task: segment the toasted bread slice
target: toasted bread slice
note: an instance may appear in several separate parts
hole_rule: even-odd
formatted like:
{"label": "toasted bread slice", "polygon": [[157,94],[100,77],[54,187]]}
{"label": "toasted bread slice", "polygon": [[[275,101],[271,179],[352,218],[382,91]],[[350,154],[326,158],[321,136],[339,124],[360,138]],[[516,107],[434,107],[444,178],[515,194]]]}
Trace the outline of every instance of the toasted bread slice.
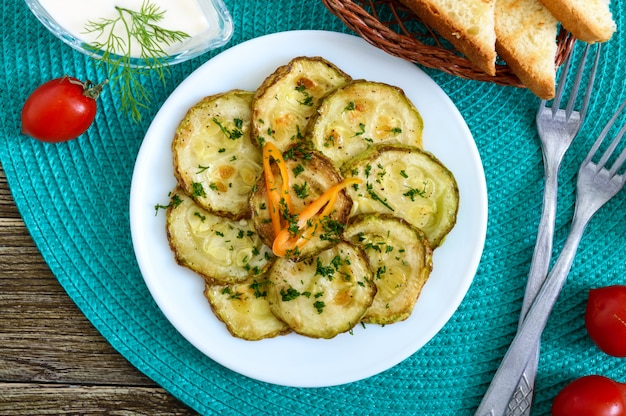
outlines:
{"label": "toasted bread slice", "polygon": [[494,29],[494,10],[495,0],[468,0],[464,1],[452,0],[400,0],[403,4],[409,8],[424,21],[452,44],[474,64],[489,75],[495,75],[495,61],[496,57],[495,44],[496,37]]}
{"label": "toasted bread slice", "polygon": [[556,72],[555,60],[557,49],[556,39],[558,22],[539,0],[496,0],[495,15],[496,49],[501,57],[527,88],[542,99],[550,99],[554,97]]}
{"label": "toasted bread slice", "polygon": [[589,43],[600,42],[604,42],[610,39],[612,35],[616,30],[616,24],[613,20],[609,6],[609,0],[541,0],[544,5],[562,24],[565,28],[573,34],[576,38]]}

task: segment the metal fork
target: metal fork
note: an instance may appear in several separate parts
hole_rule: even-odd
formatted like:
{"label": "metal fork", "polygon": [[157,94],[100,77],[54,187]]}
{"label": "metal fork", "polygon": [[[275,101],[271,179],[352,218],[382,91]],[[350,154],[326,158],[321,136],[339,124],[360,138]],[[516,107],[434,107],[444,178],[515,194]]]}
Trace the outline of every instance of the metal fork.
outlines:
{"label": "metal fork", "polygon": [[607,124],[582,163],[578,173],[576,204],[570,231],[560,255],[537,295],[493,379],[489,389],[498,391],[498,396],[491,395],[489,390],[487,395],[495,400],[481,404],[478,414],[504,415],[510,398],[515,392],[515,386],[522,377],[528,362],[536,357],[541,335],[557,298],[570,270],[579,244],[588,222],[597,211],[601,207],[621,190],[626,182],[626,173],[618,174],[626,162],[626,148],[623,149],[610,168],[606,168],[607,161],[611,158],[626,131],[626,121],[597,163],[592,160],[607,135],[626,106],[625,100]]}
{"label": "metal fork", "polygon": [[[566,107],[562,110],[560,107],[572,61],[573,52],[569,55],[563,68],[551,107],[548,107],[546,100],[541,101],[536,118],[537,129],[540,137],[544,168],[544,186],[543,205],[534,252],[532,259],[519,321],[520,327],[547,274],[551,258],[555,219],[558,183],[558,172],[564,155],[582,126],[587,110],[594,82],[600,54],[600,44],[597,48],[592,68],[589,75],[585,92],[579,111],[574,110],[578,96],[578,92],[587,62],[590,45],[587,45],[579,65]],[[503,415],[517,416],[528,415],[532,404],[534,387],[539,355],[539,347],[537,346],[535,358],[529,360],[521,378],[508,380],[506,384],[514,384],[515,392],[510,399],[501,395],[499,389],[494,386],[488,390],[476,414],[481,416],[494,414],[491,410],[503,403],[507,406]]]}

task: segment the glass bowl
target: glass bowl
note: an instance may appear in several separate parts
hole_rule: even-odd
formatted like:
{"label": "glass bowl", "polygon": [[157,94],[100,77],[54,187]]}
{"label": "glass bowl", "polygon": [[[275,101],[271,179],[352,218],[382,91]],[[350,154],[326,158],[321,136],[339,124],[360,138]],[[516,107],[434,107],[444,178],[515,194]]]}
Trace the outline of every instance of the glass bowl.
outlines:
{"label": "glass bowl", "polygon": [[[171,65],[185,61],[224,45],[230,40],[233,32],[233,24],[231,15],[222,0],[188,0],[184,2],[167,2],[169,9],[160,6],[158,1],[153,0],[149,2],[158,5],[166,17],[170,13],[180,19],[186,19],[182,29],[176,28],[171,30],[179,30],[188,33],[190,37],[163,48],[167,55],[160,57],[163,63]],[[85,27],[89,21],[100,21],[105,17],[98,8],[97,2],[90,2],[89,7],[85,7],[84,0],[24,0],[29,8],[42,24],[56,36],[71,47],[98,60],[108,51],[95,49],[89,46],[90,39]],[[116,3],[133,10],[138,10],[146,0],[125,0]],[[132,56],[128,65],[140,67],[144,65],[144,61],[139,57]],[[110,0],[101,0],[102,7],[111,8]],[[196,22],[188,26],[187,22]]]}

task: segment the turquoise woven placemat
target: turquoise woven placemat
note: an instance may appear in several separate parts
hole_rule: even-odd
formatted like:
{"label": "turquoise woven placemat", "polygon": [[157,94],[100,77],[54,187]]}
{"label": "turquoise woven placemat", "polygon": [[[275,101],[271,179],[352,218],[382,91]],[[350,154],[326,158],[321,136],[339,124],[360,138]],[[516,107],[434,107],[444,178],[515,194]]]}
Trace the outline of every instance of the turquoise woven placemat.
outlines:
{"label": "turquoise woven placemat", "polygon": [[[484,164],[489,194],[489,224],[485,249],[475,280],[456,314],[433,340],[403,363],[369,379],[337,387],[310,389],[286,388],[254,381],[225,369],[197,351],[180,336],[159,311],[144,284],[133,254],[128,219],[129,190],[135,158],[151,119],[171,91],[198,66],[225,48],[173,67],[164,89],[156,78],[144,78],[153,93],[152,104],[138,124],[119,114],[120,100],[111,93],[103,93],[95,125],[80,139],[57,145],[44,144],[20,135],[19,111],[28,94],[43,81],[65,74],[96,80],[106,77],[92,60],[70,49],[43,28],[22,1],[2,0],[0,103],[2,114],[0,155],[15,201],[41,253],[64,289],[98,330],[131,363],[189,406],[204,414],[368,414],[472,415],[514,334],[540,215],[543,168],[534,121],[538,100],[525,90],[458,79],[432,70],[426,70],[456,103],[475,137]],[[621,193],[594,217],[581,244],[573,270],[554,311],[543,339],[534,415],[548,414],[551,401],[560,388],[577,376],[595,373],[626,381],[626,361],[608,357],[596,349],[586,335],[582,320],[588,288],[626,282],[626,192]],[[555,251],[561,249],[573,210],[575,174],[586,149],[625,96],[626,1],[612,0],[612,9],[620,30],[606,46],[588,120],[562,165],[556,230]],[[228,47],[258,36],[286,30],[315,29],[347,32],[346,28],[316,0],[263,2],[226,0],[234,18],[235,33]]]}

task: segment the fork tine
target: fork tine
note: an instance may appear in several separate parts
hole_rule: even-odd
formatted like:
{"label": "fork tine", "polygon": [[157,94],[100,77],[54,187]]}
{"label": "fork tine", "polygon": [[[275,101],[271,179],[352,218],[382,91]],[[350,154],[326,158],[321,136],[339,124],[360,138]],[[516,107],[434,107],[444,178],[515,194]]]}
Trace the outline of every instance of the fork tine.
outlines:
{"label": "fork tine", "polygon": [[[578,93],[586,65],[589,52],[592,45],[587,43],[582,58],[578,67],[574,83],[572,87],[566,109],[566,118],[569,119],[574,110],[577,99]],[[553,118],[559,110],[568,75],[572,64],[573,54],[573,49],[568,56],[564,65],[551,107]],[[597,44],[596,54],[589,78],[579,114],[579,118],[582,122],[585,117],[595,78],[599,61],[601,49],[601,44]],[[540,109],[546,106],[546,100],[541,101]]]}
{"label": "fork tine", "polygon": [[[583,162],[583,165],[588,163],[592,158],[595,154],[601,145],[609,131],[611,130],[615,122],[626,105],[626,101],[624,101],[616,111],[602,131],[598,138],[592,146],[589,152]],[[613,141],[607,150],[602,157],[598,165],[598,170],[602,168],[608,159],[626,130],[626,125],[624,125],[621,130],[617,137]]]}
{"label": "fork tine", "polygon": [[[579,117],[582,123],[585,117],[593,86],[599,61],[601,49],[601,45],[599,42],[598,44],[594,61],[588,80],[584,98],[583,99],[579,113]],[[573,110],[576,101],[578,90],[585,66],[586,66],[587,56],[591,46],[589,43],[585,49],[585,50],[581,65],[579,66],[573,90],[566,109],[566,118],[569,118]]]}
{"label": "fork tine", "polygon": [[581,61],[580,61],[575,79],[575,81],[571,90],[570,97],[566,109],[566,118],[569,118],[573,109],[582,77],[590,46],[588,43],[584,51]]}
{"label": "fork tine", "polygon": [[[563,68],[560,78],[552,104],[552,116],[554,117],[559,109],[560,102],[562,97],[567,78],[571,64],[573,53],[573,47],[570,51]],[[546,100],[542,100],[542,105],[546,106],[545,105]]]}
{"label": "fork tine", "polygon": [[[626,160],[626,148],[624,148],[621,153],[619,157],[616,160],[609,172],[609,176],[612,178],[622,166]],[[619,134],[623,135],[626,130],[626,126],[624,126]],[[622,181],[626,181],[626,175],[624,175],[622,179]]]}
{"label": "fork tine", "polygon": [[626,130],[626,125],[624,125],[609,146],[605,152],[602,156],[597,165],[601,168],[605,167],[608,160],[614,151]]}

